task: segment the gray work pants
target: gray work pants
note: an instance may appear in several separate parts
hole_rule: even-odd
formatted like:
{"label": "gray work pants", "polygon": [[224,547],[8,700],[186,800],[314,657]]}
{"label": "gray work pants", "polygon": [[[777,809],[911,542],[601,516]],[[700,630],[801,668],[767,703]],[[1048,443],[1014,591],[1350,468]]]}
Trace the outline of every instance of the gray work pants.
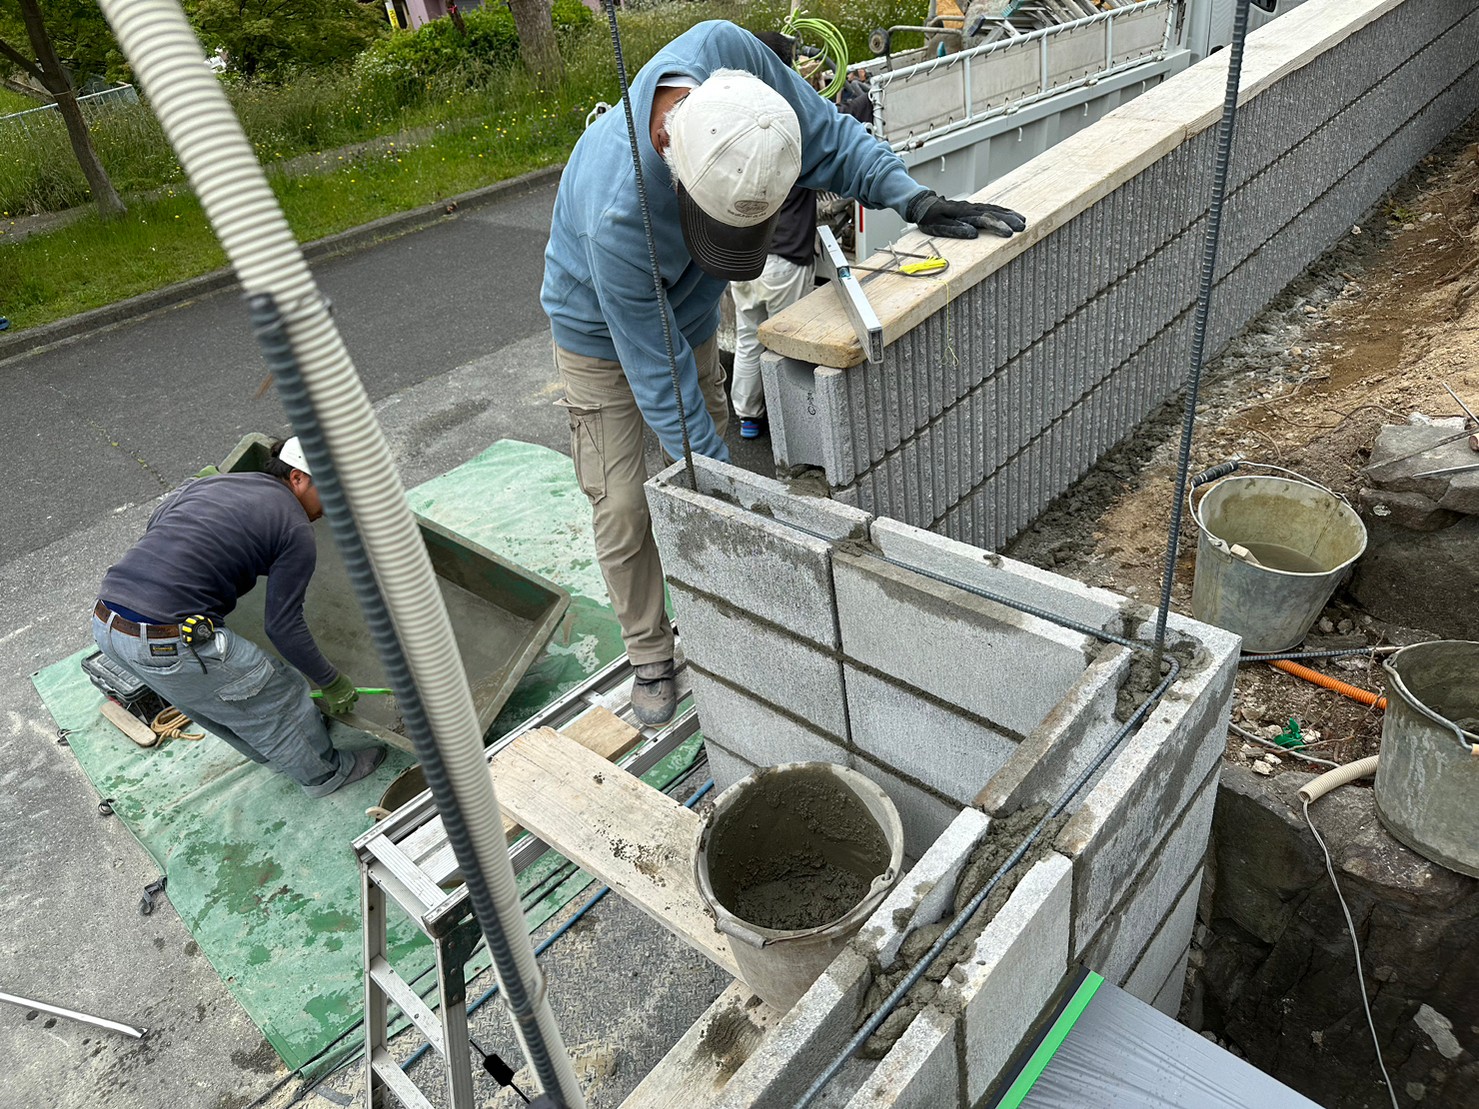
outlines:
{"label": "gray work pants", "polygon": [[296,781],[310,797],[326,796],[341,785],[354,766],[354,752],[334,749],[323,717],[310,698],[308,681],[297,671],[226,628],[218,628],[210,642],[192,651],[177,638],[149,639],[127,635],[93,614],[93,640],[106,657],[138,677],[164,699],[252,761],[266,765]]}

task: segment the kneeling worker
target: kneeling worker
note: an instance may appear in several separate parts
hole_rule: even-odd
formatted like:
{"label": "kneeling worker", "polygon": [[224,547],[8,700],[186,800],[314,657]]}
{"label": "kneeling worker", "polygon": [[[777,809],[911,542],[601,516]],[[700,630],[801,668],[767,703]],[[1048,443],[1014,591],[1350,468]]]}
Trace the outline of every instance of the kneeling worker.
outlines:
{"label": "kneeling worker", "polygon": [[[93,617],[93,636],[102,653],[248,758],[287,775],[315,798],[368,776],[386,755],[382,746],[355,751],[335,749],[303,675],[321,687],[324,707],[332,714],[346,713],[358,699],[355,685],[322,655],[307,627],[303,610],[305,592],[316,566],[316,543],[311,525],[324,511],[297,437],[278,443],[262,472],[225,474],[189,480],[168,496],[150,517],[144,536],[104,575]],[[265,632],[290,667],[223,626],[237,601],[266,575]]]}

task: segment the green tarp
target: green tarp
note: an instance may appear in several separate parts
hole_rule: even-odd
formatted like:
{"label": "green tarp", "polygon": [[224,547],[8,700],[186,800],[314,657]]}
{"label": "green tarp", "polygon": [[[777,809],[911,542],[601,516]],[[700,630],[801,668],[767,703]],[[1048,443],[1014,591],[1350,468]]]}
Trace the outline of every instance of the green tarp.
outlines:
{"label": "green tarp", "polygon": [[[362,1007],[360,890],[358,868],[350,843],[370,824],[364,812],[412,759],[394,749],[373,777],[318,801],[308,798],[291,781],[246,760],[214,737],[139,749],[100,718],[101,697],[77,666],[90,647],[33,674],[34,684],[89,778],[168,876],[167,898],[221,977],[288,1066],[314,1075],[356,1046]],[[573,595],[569,611],[541,658],[530,669],[490,733],[502,734],[621,654],[620,634],[595,561],[588,505],[576,484],[570,459],[546,448],[504,440],[457,469],[420,486],[409,494],[412,507],[458,533],[566,588]],[[583,874],[561,880],[563,860],[551,855],[521,876],[533,928],[591,881]],[[431,967],[430,951],[408,920],[391,922],[392,959],[408,979]],[[661,785],[682,769],[671,759],[647,777]],[[363,743],[360,734],[336,724],[335,742]],[[696,740],[679,757],[694,758]]]}

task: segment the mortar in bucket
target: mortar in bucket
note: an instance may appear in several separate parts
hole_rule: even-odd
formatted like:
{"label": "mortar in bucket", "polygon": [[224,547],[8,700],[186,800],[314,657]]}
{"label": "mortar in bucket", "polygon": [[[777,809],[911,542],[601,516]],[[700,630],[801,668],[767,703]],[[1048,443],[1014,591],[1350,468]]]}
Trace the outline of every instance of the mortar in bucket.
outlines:
{"label": "mortar in bucket", "polygon": [[882,789],[856,772],[827,762],[785,764],[756,771],[724,791],[700,826],[693,853],[697,886],[720,931],[734,940],[732,947],[742,980],[769,1005],[788,1011],[837,955],[901,877],[904,836],[897,811]]}
{"label": "mortar in bucket", "polygon": [[[1300,644],[1347,571],[1366,549],[1367,532],[1357,513],[1344,499],[1305,477],[1279,467],[1242,463],[1210,470],[1194,479],[1186,499],[1199,530],[1191,608],[1196,619],[1241,635],[1246,653],[1278,653]],[[1279,471],[1291,476],[1222,476],[1246,464]],[[1196,487],[1219,476],[1218,480],[1193,504]]]}
{"label": "mortar in bucket", "polygon": [[1399,841],[1441,866],[1479,878],[1479,641],[1436,641],[1407,646],[1382,662],[1391,679],[1375,783],[1375,807],[1384,827]]}

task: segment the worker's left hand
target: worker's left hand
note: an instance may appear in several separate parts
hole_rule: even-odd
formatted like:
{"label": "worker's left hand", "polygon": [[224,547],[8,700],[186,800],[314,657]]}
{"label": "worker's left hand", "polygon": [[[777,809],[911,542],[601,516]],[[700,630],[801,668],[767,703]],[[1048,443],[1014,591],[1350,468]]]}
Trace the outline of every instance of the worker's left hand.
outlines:
{"label": "worker's left hand", "polygon": [[324,708],[330,715],[342,715],[352,709],[359,696],[358,689],[349,677],[341,673],[327,686],[323,687],[321,700]]}
{"label": "worker's left hand", "polygon": [[925,190],[911,201],[906,216],[909,221],[917,224],[920,230],[931,236],[967,239],[977,238],[978,228],[1005,238],[1022,231],[1027,227],[1025,217],[1012,210],[995,204],[948,200],[933,191]]}

